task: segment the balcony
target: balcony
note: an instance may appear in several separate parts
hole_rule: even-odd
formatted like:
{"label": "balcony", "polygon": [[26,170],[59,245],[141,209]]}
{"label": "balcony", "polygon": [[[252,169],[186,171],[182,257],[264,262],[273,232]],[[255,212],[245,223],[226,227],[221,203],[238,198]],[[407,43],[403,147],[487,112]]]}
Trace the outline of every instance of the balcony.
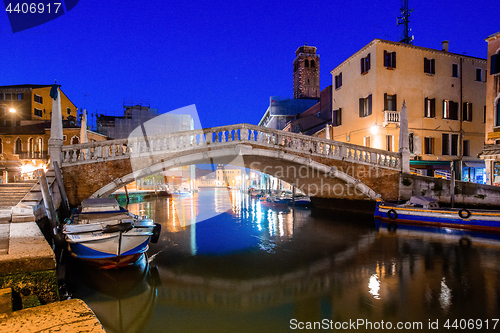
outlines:
{"label": "balcony", "polygon": [[37,159],[49,159],[47,150],[42,152],[20,152],[18,155],[18,156],[20,160],[24,160],[28,159],[30,160]]}
{"label": "balcony", "polygon": [[394,124],[399,125],[400,121],[400,112],[398,111],[382,111],[384,112],[384,116],[383,125],[385,127],[390,124]]}

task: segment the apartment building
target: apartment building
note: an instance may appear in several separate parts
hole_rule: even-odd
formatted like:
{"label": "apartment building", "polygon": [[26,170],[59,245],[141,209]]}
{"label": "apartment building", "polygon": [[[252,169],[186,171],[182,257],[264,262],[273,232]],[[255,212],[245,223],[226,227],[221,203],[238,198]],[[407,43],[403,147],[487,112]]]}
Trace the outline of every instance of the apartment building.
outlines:
{"label": "apartment building", "polygon": [[460,54],[449,52],[449,42],[443,42],[441,50],[422,47],[379,39],[375,39],[331,71],[333,88],[332,139],[392,151],[398,151],[399,143],[399,114],[404,101],[408,110],[411,159],[410,167],[425,175],[433,175],[436,170],[445,170],[450,171],[452,167],[465,180],[484,183],[484,163],[476,156],[482,151],[484,138],[486,82],[486,60]]}

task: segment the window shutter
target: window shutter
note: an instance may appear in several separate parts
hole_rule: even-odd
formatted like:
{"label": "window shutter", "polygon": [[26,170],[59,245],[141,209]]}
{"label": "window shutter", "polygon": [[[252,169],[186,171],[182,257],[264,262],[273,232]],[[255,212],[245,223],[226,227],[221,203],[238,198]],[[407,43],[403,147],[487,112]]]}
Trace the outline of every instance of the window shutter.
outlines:
{"label": "window shutter", "polygon": [[428,100],[430,99],[426,98],[424,100],[424,117],[428,117],[427,116],[428,113],[430,116],[430,111],[429,109],[429,113],[427,109],[428,109],[429,102],[428,104]]}
{"label": "window shutter", "polygon": [[427,58],[424,58],[424,71],[425,73],[429,73],[430,69],[429,68],[429,62]]}
{"label": "window shutter", "polygon": [[387,67],[389,66],[388,59],[388,53],[385,49],[384,52],[384,66]]}
{"label": "window shutter", "polygon": [[364,98],[360,98],[359,101],[359,116],[362,117],[364,116]]}
{"label": "window shutter", "polygon": [[396,52],[392,52],[391,57],[392,55],[392,67],[395,68],[396,68]]}
{"label": "window shutter", "polygon": [[500,72],[500,54],[495,54],[491,56],[490,61],[491,65],[490,66],[490,75],[496,74]]}
{"label": "window shutter", "polygon": [[393,100],[394,104],[393,104],[394,106],[394,110],[392,111],[397,111],[398,107],[397,100],[397,94],[394,94]]}
{"label": "window shutter", "polygon": [[431,73],[434,74],[435,74],[435,59],[431,59],[430,65]]}
{"label": "window shutter", "polygon": [[450,118],[456,120],[460,119],[459,118],[458,115],[459,107],[458,102],[454,102],[450,101]]}
{"label": "window shutter", "polygon": [[370,64],[371,66],[370,61],[370,54],[368,54],[366,58],[366,64],[365,68],[367,71],[370,70],[371,67]]}
{"label": "window shutter", "polygon": [[384,110],[388,110],[388,106],[387,93],[384,93]]}
{"label": "window shutter", "polygon": [[338,109],[337,118],[337,124],[338,126],[342,124],[342,109],[340,108]]}
{"label": "window shutter", "polygon": [[372,96],[371,93],[368,97],[368,106],[367,115],[371,115],[372,113]]}
{"label": "window shutter", "polygon": [[473,112],[472,103],[468,103],[469,113],[469,119],[467,120],[471,121],[473,120],[473,116],[472,118]]}
{"label": "window shutter", "polygon": [[435,98],[434,98],[432,99],[431,100],[431,117],[433,117],[434,119],[435,115]]}
{"label": "window shutter", "polygon": [[365,59],[363,58],[361,58],[360,63],[361,69],[361,73],[364,73],[365,69],[364,71],[365,65],[364,67],[365,63]]}
{"label": "window shutter", "polygon": [[342,85],[342,71],[339,75],[339,83],[341,87]]}

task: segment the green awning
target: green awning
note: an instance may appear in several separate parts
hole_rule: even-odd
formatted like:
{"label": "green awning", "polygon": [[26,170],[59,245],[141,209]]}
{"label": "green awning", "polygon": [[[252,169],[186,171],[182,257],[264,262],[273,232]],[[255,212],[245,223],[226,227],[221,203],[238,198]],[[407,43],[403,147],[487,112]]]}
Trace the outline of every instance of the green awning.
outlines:
{"label": "green awning", "polygon": [[429,165],[442,166],[447,166],[449,167],[451,165],[452,161],[444,161],[434,160],[436,161],[428,160],[410,160],[410,166],[418,166],[420,165],[425,166]]}

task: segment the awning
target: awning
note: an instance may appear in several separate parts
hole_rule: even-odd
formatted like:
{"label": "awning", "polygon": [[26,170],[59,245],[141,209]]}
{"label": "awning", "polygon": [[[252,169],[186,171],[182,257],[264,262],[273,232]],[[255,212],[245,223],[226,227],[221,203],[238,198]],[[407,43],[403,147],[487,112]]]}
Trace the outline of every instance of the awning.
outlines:
{"label": "awning", "polygon": [[463,165],[464,167],[481,168],[485,168],[485,162],[479,161],[463,161]]}
{"label": "awning", "polygon": [[446,166],[450,166],[450,165],[452,161],[433,160],[410,160],[410,164],[411,166],[416,165],[431,165]]}

